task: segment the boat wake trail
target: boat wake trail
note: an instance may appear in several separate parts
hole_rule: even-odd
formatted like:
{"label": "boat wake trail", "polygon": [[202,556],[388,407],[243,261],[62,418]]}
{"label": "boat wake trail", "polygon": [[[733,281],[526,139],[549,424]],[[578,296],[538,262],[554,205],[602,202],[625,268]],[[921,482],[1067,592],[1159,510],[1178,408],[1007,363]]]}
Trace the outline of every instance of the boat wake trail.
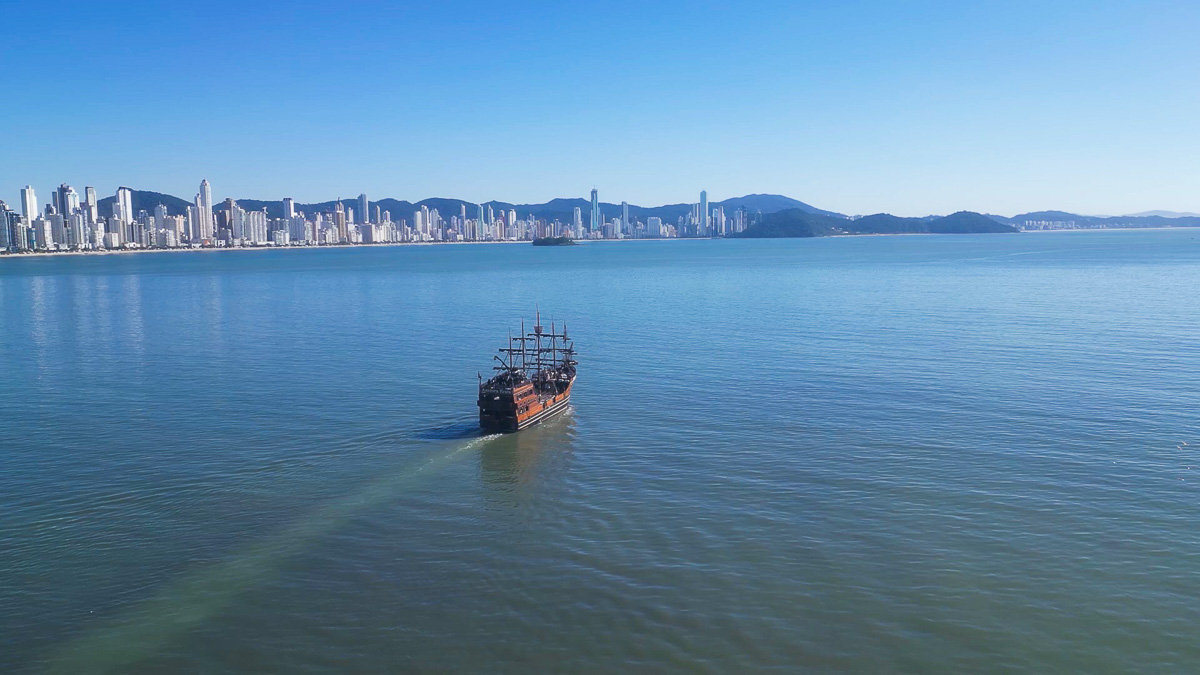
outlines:
{"label": "boat wake trail", "polygon": [[419,431],[414,437],[421,440],[451,440],[483,437],[486,434],[480,430],[477,417],[465,421],[453,422]]}
{"label": "boat wake trail", "polygon": [[162,652],[162,648],[193,628],[209,620],[234,601],[236,597],[271,576],[287,558],[302,551],[315,540],[337,529],[359,514],[390,501],[423,477],[428,476],[465,454],[484,446],[502,435],[492,434],[476,437],[425,458],[409,468],[365,484],[361,490],[318,507],[293,523],[228,560],[202,569],[168,584],[154,596],[107,623],[87,632],[48,659],[45,664],[48,672],[75,673],[124,672],[137,663]]}

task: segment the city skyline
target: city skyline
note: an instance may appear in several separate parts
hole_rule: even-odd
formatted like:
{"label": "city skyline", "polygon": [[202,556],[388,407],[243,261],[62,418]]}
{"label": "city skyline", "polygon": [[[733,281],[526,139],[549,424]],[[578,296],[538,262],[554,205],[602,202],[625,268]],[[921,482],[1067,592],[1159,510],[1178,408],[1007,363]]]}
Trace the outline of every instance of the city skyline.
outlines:
{"label": "city skyline", "polygon": [[[589,228],[600,225],[601,207],[653,209],[689,204],[702,206],[700,213],[706,212],[705,205],[709,203],[708,189],[699,190],[700,200],[671,202],[662,200],[638,203],[623,198],[609,202],[598,199],[599,190],[593,187],[587,195],[558,194],[541,201],[525,202],[505,199],[501,196],[482,200],[465,199],[460,196],[442,193],[413,197],[387,194],[378,199],[416,204],[432,200],[460,201],[470,205],[501,204],[523,206],[538,206],[564,199],[578,199],[592,202],[593,213],[580,214]],[[223,197],[221,201],[227,200],[278,203],[287,211],[301,205],[332,204],[339,201],[361,214],[365,209],[378,210],[379,206],[360,191],[357,197],[342,196],[297,199],[292,192],[283,197],[255,194]],[[1071,211],[1051,205],[1045,208],[1008,214],[990,212],[967,205],[957,210],[985,213],[1005,218],[1012,218],[1033,213],[1056,212],[1093,218],[1135,217],[1158,216],[1167,218],[1200,217],[1200,209],[1175,211],[1170,209],[1150,208],[1135,212],[1110,213]],[[17,213],[28,216],[30,206],[35,213],[42,213],[47,205],[53,205],[63,212],[58,193],[61,188],[74,189],[70,183],[61,182],[58,187],[39,194],[50,194],[49,200],[43,199],[38,204],[27,204],[27,190],[31,188],[36,193],[46,188],[28,184],[16,190],[17,199],[0,199]],[[751,191],[746,193],[728,193],[710,201],[714,204],[756,196],[777,197],[803,203],[817,211],[852,218],[871,214],[867,211],[840,211],[824,208],[825,204],[819,200],[798,198],[792,194]],[[103,199],[115,192],[119,200],[123,190],[134,190],[159,194],[186,201],[183,196],[187,191],[172,192],[151,186],[130,187],[123,184],[109,192],[89,184],[84,188],[93,200],[76,198],[77,203],[94,205],[97,190]],[[190,201],[211,217],[213,202],[209,180],[202,179],[200,189]],[[949,214],[931,212],[909,217],[934,217]],[[6,191],[0,185],[0,195]]]}
{"label": "city skyline", "polygon": [[[821,236],[829,234],[894,233],[921,231],[950,233],[1126,227],[1200,227],[1200,215],[1159,212],[1100,218],[1056,211],[1031,212],[1010,218],[964,211],[946,217],[898,218],[890,214],[837,214],[779,195],[756,194],[710,203],[706,190],[700,190],[698,202],[645,208],[627,202],[600,202],[598,188],[592,188],[587,199],[558,199],[542,204],[472,203],[454,198],[432,198],[413,203],[387,198],[372,203],[365,192],[353,200],[297,204],[290,196],[277,201],[245,199],[248,209],[229,196],[215,207],[210,182],[203,178],[192,202],[154,191],[136,191],[123,185],[112,197],[99,198],[95,186],[85,186],[83,201],[73,186],[63,183],[51,192],[51,200],[40,207],[35,186],[22,187],[19,209],[0,200],[0,253],[9,253],[327,245],[529,241],[540,238],[602,239],[717,238],[732,236]],[[776,212],[804,211],[798,221],[796,214],[780,214],[790,225],[778,230]],[[571,203],[588,204],[589,217],[585,226],[582,207]],[[812,230],[812,218],[823,224]]]}
{"label": "city skyline", "polygon": [[[683,203],[703,184],[731,196],[757,192],[789,195],[844,214],[884,212],[916,216],[960,210],[1012,214],[1051,208],[1086,214],[1126,214],[1148,210],[1199,211],[1195,158],[1200,152],[1199,89],[1190,73],[1192,32],[1200,22],[1200,5],[1164,2],[1107,2],[1076,5],[951,3],[769,4],[697,10],[682,3],[617,7],[611,13],[542,2],[515,8],[475,2],[417,8],[376,4],[331,8],[302,4],[282,16],[269,9],[218,2],[194,6],[102,8],[70,2],[52,7],[26,2],[7,9],[1,84],[30,103],[0,110],[6,158],[0,165],[0,199],[19,204],[19,185],[91,184],[107,195],[126,184],[173,194],[194,194],[194,175],[217,176],[229,195],[285,195],[312,200],[368,194],[415,198],[453,194],[475,203],[497,198],[532,204],[598,184],[632,203]],[[76,73],[74,88],[64,87],[63,73]],[[353,105],[343,94],[362,91]]]}
{"label": "city skyline", "polygon": [[[308,214],[288,196],[279,202],[282,213],[271,216],[267,207],[246,209],[231,197],[214,207],[211,182],[204,178],[190,204],[175,196],[149,192],[160,199],[153,205],[143,202],[135,215],[134,190],[122,185],[104,210],[94,186],[85,187],[86,201],[81,202],[74,187],[62,182],[52,194],[51,201],[40,207],[35,186],[21,187],[20,212],[0,199],[0,253],[61,252],[174,249],[464,242],[511,242],[557,237],[589,239],[720,237],[742,233],[751,223],[749,210],[740,206],[727,218],[723,204],[716,204],[710,214],[705,190],[687,215],[679,215],[675,224],[664,223],[662,217],[631,218],[628,203],[622,201],[618,214],[609,219],[603,215],[596,188],[591,189],[590,223],[584,227],[579,206],[573,209],[573,218],[547,217],[528,212],[522,219],[514,206],[497,210],[495,202],[474,204],[475,218],[468,217],[467,202],[459,201],[458,214],[444,215],[427,203],[411,204],[411,218],[371,205],[367,193],[360,193],[349,207],[341,198],[330,206],[310,205]],[[174,210],[163,202],[174,200]]]}

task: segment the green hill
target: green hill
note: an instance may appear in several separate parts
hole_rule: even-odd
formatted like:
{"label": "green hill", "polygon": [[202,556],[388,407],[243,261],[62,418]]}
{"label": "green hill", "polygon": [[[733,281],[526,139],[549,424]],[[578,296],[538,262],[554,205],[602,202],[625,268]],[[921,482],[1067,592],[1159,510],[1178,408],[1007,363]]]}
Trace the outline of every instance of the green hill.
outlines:
{"label": "green hill", "polygon": [[[131,190],[131,201],[132,209],[134,217],[143,210],[150,214],[154,213],[155,207],[161,204],[167,207],[168,215],[185,215],[187,208],[192,203],[171,195],[151,191]],[[113,205],[116,200],[114,195],[97,200],[98,214],[102,217],[108,217],[113,215]]]}
{"label": "green hill", "polygon": [[978,213],[960,212],[945,217],[925,218],[907,218],[884,214],[876,214],[852,220],[832,217],[803,211],[799,209],[791,209],[764,216],[762,220],[736,237],[751,238],[812,237],[845,234],[991,233],[1016,232],[1015,228]]}
{"label": "green hill", "polygon": [[843,232],[842,227],[852,221],[809,212],[797,208],[793,208],[763,216],[762,220],[736,236],[746,238],[781,238],[827,236]]}
{"label": "green hill", "polygon": [[927,225],[927,232],[944,234],[959,233],[1008,233],[1017,232],[1016,228],[999,222],[982,214],[966,211],[962,211],[931,221]]}
{"label": "green hill", "polygon": [[[491,206],[497,214],[515,209],[520,217],[524,218],[531,214],[540,219],[572,222],[575,207],[580,209],[585,222],[590,221],[590,202],[583,198],[556,198],[540,204],[514,204],[495,200],[483,202],[484,208]],[[744,208],[750,213],[760,212],[766,214],[784,210],[797,209],[811,213],[842,218],[840,214],[822,210],[794,199],[778,195],[754,194],[710,203],[711,207],[723,206],[730,217],[739,208]],[[438,210],[444,219],[459,214],[463,205],[467,208],[468,217],[475,218],[479,209],[476,203],[458,199],[442,198],[429,198],[414,203],[390,198],[371,199],[370,204],[391,212],[393,218],[411,219],[413,212],[424,206]],[[660,217],[666,223],[673,223],[680,217],[685,217],[692,211],[692,205],[684,203],[647,207],[629,204],[630,217],[644,220],[650,217]],[[146,191],[134,191],[134,212],[144,207],[149,212],[160,202],[166,204],[171,215],[182,214],[190,202],[167,195]],[[283,217],[283,200],[265,200],[235,197],[235,201],[246,210],[267,210],[269,217]],[[296,203],[294,208],[307,214],[332,211],[337,200],[315,203]],[[606,220],[621,213],[621,204],[601,202],[600,209]],[[341,200],[346,207],[357,209],[357,195],[343,195]],[[102,214],[111,214],[112,196],[101,200]],[[225,198],[214,194],[214,208],[218,208]],[[148,208],[139,204],[149,204]]]}
{"label": "green hill", "polygon": [[844,227],[848,232],[862,234],[887,234],[910,233],[921,233],[925,232],[926,223],[923,219],[898,217],[890,214],[881,213],[867,216],[847,222]]}

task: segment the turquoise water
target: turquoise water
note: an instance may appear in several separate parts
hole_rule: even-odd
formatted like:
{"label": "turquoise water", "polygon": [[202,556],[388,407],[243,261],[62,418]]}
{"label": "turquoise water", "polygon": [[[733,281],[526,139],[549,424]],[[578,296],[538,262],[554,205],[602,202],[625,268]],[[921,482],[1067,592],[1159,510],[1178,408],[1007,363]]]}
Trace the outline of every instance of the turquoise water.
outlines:
{"label": "turquoise water", "polygon": [[[389,671],[730,672],[774,668],[871,672],[1182,671],[1200,668],[1200,491],[1200,230],[791,240],[598,243],[568,248],[482,245],[2,259],[0,269],[0,672],[195,672]],[[476,374],[534,304],[571,327],[582,361],[571,413],[517,436],[480,436],[474,428]]]}

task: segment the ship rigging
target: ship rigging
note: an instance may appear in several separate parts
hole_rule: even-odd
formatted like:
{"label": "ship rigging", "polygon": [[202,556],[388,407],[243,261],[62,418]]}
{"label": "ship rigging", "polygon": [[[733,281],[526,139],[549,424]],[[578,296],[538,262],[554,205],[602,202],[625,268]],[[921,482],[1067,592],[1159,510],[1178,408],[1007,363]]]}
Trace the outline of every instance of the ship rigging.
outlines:
{"label": "ship rigging", "polygon": [[564,323],[560,333],[553,321],[548,333],[542,325],[538,310],[532,332],[526,332],[523,319],[519,337],[508,336],[508,346],[500,349],[493,358],[495,375],[484,382],[480,373],[478,402],[480,426],[489,431],[514,432],[545,420],[567,409],[576,373],[575,350]]}

